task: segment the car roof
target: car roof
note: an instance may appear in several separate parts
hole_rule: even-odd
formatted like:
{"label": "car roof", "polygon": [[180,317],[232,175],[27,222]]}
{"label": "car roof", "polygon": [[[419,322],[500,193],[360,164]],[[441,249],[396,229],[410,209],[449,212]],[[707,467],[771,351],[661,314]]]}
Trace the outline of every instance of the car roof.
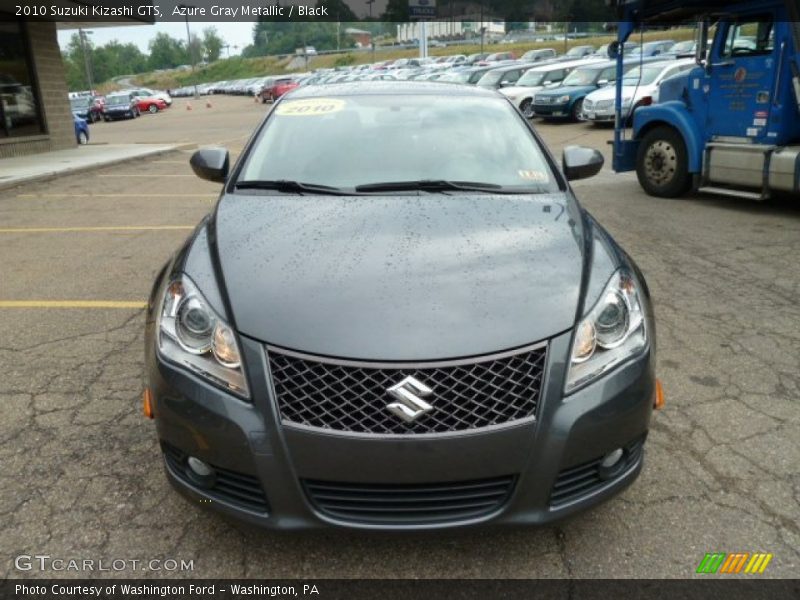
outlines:
{"label": "car roof", "polygon": [[457,86],[443,82],[411,80],[413,81],[387,81],[349,82],[337,84],[321,85],[310,85],[298,88],[292,91],[288,97],[294,100],[300,99],[326,97],[342,97],[368,95],[417,96],[428,95],[440,95],[497,98],[495,91],[471,86]]}
{"label": "car roof", "polygon": [[529,68],[538,63],[530,62],[519,62],[509,65],[505,65],[495,68],[490,69],[490,71],[495,72],[500,72],[511,71],[516,70],[522,68]]}
{"label": "car roof", "polygon": [[558,70],[566,68],[597,65],[607,61],[600,59],[589,59],[583,58],[585,59],[555,62],[535,67],[530,70],[537,71],[543,71]]}

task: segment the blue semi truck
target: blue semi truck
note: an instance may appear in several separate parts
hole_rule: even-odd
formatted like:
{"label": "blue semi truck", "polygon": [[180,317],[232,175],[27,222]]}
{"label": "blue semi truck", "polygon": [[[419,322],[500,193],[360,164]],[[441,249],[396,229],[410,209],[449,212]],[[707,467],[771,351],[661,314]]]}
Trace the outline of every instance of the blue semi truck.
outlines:
{"label": "blue semi truck", "polygon": [[[622,115],[622,77],[617,77],[616,119],[613,166],[616,172],[636,171],[640,183],[648,194],[659,197],[676,197],[693,190],[764,200],[777,193],[793,194],[800,199],[800,0],[764,0],[740,2],[713,0],[607,0],[618,11],[618,41],[610,52],[614,53],[638,29],[655,24],[698,22],[697,67],[662,84],[657,105],[639,108],[634,115],[632,133],[627,133]],[[621,71],[624,56],[616,56]]]}

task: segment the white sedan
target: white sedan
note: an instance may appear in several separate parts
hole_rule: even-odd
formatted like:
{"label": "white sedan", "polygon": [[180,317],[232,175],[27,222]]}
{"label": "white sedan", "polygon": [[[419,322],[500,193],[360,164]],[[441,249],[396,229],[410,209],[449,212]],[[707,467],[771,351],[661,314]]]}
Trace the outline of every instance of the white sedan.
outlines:
{"label": "white sedan", "polygon": [[[693,68],[696,64],[694,58],[651,63],[633,69],[624,76],[622,83],[623,87],[622,104],[624,120],[629,121],[634,113],[639,107],[657,103],[659,86],[662,81]],[[613,122],[615,118],[615,108],[616,86],[612,84],[594,91],[586,97],[583,107],[583,114],[586,120],[596,122]]]}

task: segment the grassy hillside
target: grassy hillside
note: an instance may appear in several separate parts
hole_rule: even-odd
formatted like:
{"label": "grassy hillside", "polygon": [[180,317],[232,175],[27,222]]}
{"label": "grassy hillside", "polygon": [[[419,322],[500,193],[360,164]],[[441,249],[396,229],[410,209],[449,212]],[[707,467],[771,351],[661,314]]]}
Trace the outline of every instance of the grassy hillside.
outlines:
{"label": "grassy hillside", "polygon": [[[141,86],[165,89],[170,89],[196,83],[201,83],[286,73],[292,57],[279,58],[272,56],[248,59],[237,57],[223,59],[202,67],[198,67],[195,75],[190,71],[171,71],[139,75],[132,79]],[[373,53],[363,50],[354,50],[335,54],[309,57],[308,70],[333,67],[339,64],[360,64],[373,62]],[[512,51],[519,55],[530,49],[552,47],[563,53],[565,47],[563,41],[549,41],[547,42],[526,42],[511,44],[488,44],[484,46],[484,52]],[[692,39],[695,33],[690,29],[650,32],[643,36],[644,40],[671,39],[677,41]],[[430,55],[435,56],[455,54],[471,54],[480,51],[480,44],[464,44],[430,49]],[[376,48],[374,60],[384,60],[415,57],[419,55],[418,49],[388,49]],[[616,37],[606,35],[578,40],[569,40],[568,47],[589,44],[597,46],[611,42]],[[640,36],[635,36],[635,41],[640,42]]]}

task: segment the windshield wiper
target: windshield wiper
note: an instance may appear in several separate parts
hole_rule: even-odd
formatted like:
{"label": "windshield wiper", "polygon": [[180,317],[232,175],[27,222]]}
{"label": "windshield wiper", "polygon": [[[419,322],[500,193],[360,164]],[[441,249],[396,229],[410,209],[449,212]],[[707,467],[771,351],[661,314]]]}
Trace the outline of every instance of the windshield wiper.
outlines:
{"label": "windshield wiper", "polygon": [[495,193],[521,193],[518,191],[511,191],[507,190],[500,185],[479,182],[437,180],[412,180],[414,181],[391,182],[375,183],[356,186],[355,191],[360,193],[402,191],[417,190],[432,192],[451,191],[473,191]]}
{"label": "windshield wiper", "polygon": [[332,195],[350,195],[346,191],[336,187],[310,183],[306,183],[290,180],[244,180],[234,184],[234,189],[272,190],[285,193],[294,193],[301,194],[306,193]]}

